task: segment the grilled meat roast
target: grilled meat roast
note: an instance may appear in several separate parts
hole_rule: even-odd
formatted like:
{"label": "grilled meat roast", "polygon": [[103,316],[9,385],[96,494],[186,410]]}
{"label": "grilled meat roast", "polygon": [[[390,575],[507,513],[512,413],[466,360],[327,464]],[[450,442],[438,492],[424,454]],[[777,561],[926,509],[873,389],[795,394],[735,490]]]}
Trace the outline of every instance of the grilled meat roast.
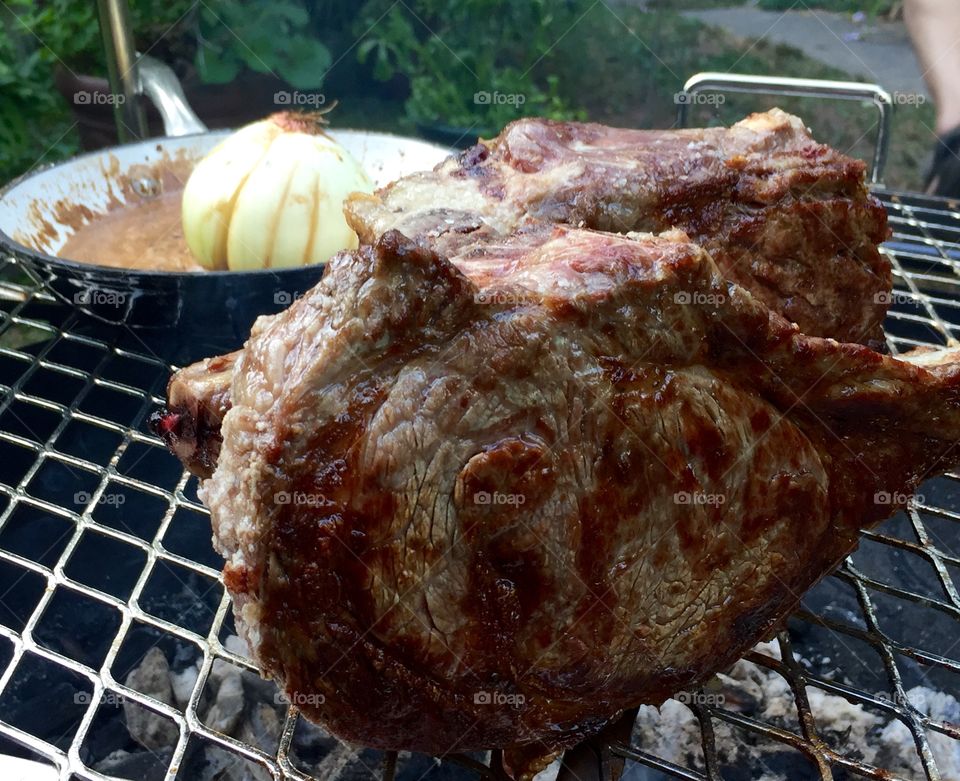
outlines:
{"label": "grilled meat roast", "polygon": [[172,451],[191,472],[203,478],[210,477],[216,464],[221,444],[220,430],[222,419],[230,405],[230,387],[235,362],[241,353],[236,352],[202,360],[177,372],[168,385],[168,404],[164,413],[152,416],[151,423],[153,428],[164,440]]}
{"label": "grilled meat roast", "polygon": [[[263,671],[277,680],[304,713],[343,738],[369,746],[435,753],[504,747],[514,769],[533,755],[549,755],[595,732],[628,706],[659,702],[727,667],[776,625],[808,589],[856,546],[859,531],[890,516],[924,477],[960,463],[960,354],[945,350],[896,359],[857,345],[806,335],[721,271],[708,253],[681,233],[620,235],[559,226],[539,226],[477,245],[456,263],[395,231],[331,260],[319,285],[281,314],[259,319],[244,349],[209,366],[188,367],[171,380],[171,412],[159,429],[189,467],[210,477],[201,485],[241,630]],[[224,410],[217,448],[210,445],[218,410]],[[186,423],[193,409],[209,413],[203,426]]]}
{"label": "grilled meat roast", "polygon": [[482,142],[429,172],[415,173],[389,185],[373,196],[355,193],[346,204],[347,219],[365,244],[373,242],[388,229],[397,229],[411,238],[424,237],[447,258],[461,254],[461,244],[492,235],[505,236],[531,221],[558,222],[613,232],[682,230],[709,251],[726,276],[744,287],[807,333],[879,347],[891,283],[889,262],[876,250],[887,234],[885,211],[864,186],[864,164],[815,141],[798,118],[775,109],[724,128],[664,131],[619,129],[598,125],[529,118],[510,123],[496,139]]}

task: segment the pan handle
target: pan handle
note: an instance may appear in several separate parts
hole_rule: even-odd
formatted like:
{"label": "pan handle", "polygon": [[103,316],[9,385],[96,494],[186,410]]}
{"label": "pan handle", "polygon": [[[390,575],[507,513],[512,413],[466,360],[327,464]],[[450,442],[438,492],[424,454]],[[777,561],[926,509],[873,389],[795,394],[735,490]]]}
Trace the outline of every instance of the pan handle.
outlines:
{"label": "pan handle", "polygon": [[689,104],[694,100],[692,96],[702,91],[752,93],[865,101],[872,102],[879,114],[879,120],[869,181],[874,184],[881,183],[888,150],[893,104],[893,99],[890,93],[878,85],[870,83],[736,74],[712,72],[701,72],[689,78],[678,98],[677,124],[683,128],[686,124]]}
{"label": "pan handle", "polygon": [[145,115],[142,104],[133,98],[137,95],[146,95],[157,108],[162,118],[166,137],[206,132],[207,128],[199,119],[187,102],[178,79],[172,69],[160,60],[146,55],[134,54],[133,39],[129,18],[128,0],[98,0],[98,13],[112,91],[125,99],[116,103],[115,114],[118,137],[121,141],[146,138],[148,134]]}
{"label": "pan handle", "polygon": [[165,135],[171,137],[205,132],[209,130],[192,109],[186,99],[178,78],[170,67],[156,58],[146,55],[139,55],[137,62],[137,92],[147,96],[157,108],[163,120]]}

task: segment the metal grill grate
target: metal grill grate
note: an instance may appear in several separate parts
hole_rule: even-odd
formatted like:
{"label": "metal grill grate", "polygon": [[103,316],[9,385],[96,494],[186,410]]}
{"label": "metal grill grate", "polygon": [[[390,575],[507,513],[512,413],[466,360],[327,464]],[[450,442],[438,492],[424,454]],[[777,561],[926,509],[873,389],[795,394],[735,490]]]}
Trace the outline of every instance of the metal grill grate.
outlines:
{"label": "metal grill grate", "polygon": [[[133,331],[101,327],[53,299],[14,259],[0,259],[0,678],[0,750],[56,766],[60,779],[357,778],[389,775],[409,779],[498,777],[487,756],[444,760],[348,749],[297,716],[262,682],[231,640],[232,619],[196,486],[143,424],[159,404],[170,366]],[[639,711],[628,739],[607,738],[602,767],[631,779],[807,778],[960,779],[960,653],[960,475],[950,475],[924,484],[912,508],[863,536],[861,549],[810,593],[775,643],[751,651],[737,674],[678,704]],[[886,332],[893,352],[952,341],[960,330],[960,205],[881,190],[895,234],[887,249],[895,268],[895,292]],[[242,726],[212,691],[229,677],[239,681],[247,703]],[[141,661],[151,647],[163,676],[159,683],[144,672]],[[154,748],[133,750],[129,732],[136,724]]]}

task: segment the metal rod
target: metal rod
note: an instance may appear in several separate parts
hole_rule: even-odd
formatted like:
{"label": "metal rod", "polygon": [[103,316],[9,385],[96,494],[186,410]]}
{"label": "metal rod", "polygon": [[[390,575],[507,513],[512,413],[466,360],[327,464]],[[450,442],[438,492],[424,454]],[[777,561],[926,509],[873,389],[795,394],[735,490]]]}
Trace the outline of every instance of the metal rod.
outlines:
{"label": "metal rod", "polygon": [[697,93],[704,90],[722,92],[771,94],[798,97],[867,101],[871,102],[879,114],[870,179],[872,185],[881,183],[887,157],[892,117],[893,99],[890,93],[878,85],[869,83],[771,76],[763,76],[709,72],[703,72],[694,75],[687,80],[677,102],[677,123],[681,128],[687,125],[689,104]]}
{"label": "metal rod", "polygon": [[148,136],[145,112],[137,96],[138,91],[137,62],[129,19],[129,10],[127,0],[98,0],[98,12],[101,34],[103,39],[110,85],[113,96],[114,113],[118,138],[122,142],[138,140]]}

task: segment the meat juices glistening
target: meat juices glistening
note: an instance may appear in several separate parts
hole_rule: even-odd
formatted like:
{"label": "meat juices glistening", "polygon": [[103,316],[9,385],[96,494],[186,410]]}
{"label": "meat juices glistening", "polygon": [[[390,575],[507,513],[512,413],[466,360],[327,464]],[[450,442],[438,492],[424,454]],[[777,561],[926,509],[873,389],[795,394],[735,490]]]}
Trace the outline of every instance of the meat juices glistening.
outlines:
{"label": "meat juices glistening", "polygon": [[[456,264],[391,230],[370,246],[334,257],[318,285],[281,315],[259,319],[244,349],[216,364],[219,382],[202,382],[203,367],[175,375],[170,386],[171,411],[225,409],[215,470],[202,486],[241,629],[262,669],[285,688],[305,713],[345,739],[369,746],[441,753],[503,746],[513,768],[532,753],[546,756],[596,732],[626,707],[663,700],[729,666],[793,608],[802,594],[856,546],[859,530],[887,518],[897,507],[875,502],[876,492],[905,496],[926,476],[960,464],[960,355],[948,351],[895,360],[859,345],[807,336],[721,273],[709,254],[681,234],[625,236],[543,225],[480,248]],[[199,429],[176,422],[161,431],[187,465],[210,474],[193,456],[210,443],[190,441]]]}
{"label": "meat juices glistening", "polygon": [[513,122],[495,139],[484,141],[431,171],[406,176],[370,196],[357,194],[346,203],[346,216],[363,243],[372,243],[389,228],[424,240],[447,258],[464,254],[463,246],[494,235],[502,237],[531,222],[556,222],[614,232],[683,230],[711,254],[723,273],[809,334],[878,347],[883,344],[882,326],[891,287],[890,265],[876,248],[886,237],[886,211],[865,189],[864,164],[814,140],[800,119],[776,109],[749,117],[731,127],[666,131],[617,129],[595,124],[558,122],[533,118]]}

